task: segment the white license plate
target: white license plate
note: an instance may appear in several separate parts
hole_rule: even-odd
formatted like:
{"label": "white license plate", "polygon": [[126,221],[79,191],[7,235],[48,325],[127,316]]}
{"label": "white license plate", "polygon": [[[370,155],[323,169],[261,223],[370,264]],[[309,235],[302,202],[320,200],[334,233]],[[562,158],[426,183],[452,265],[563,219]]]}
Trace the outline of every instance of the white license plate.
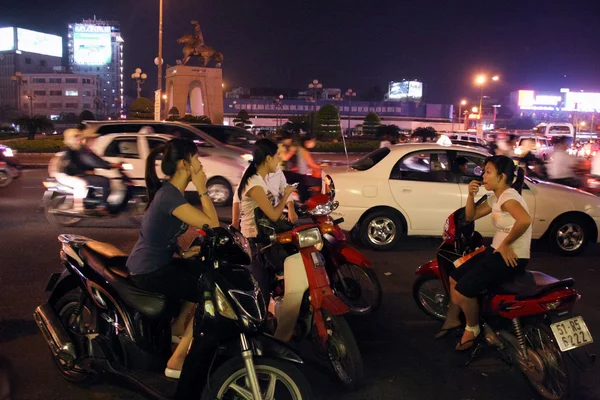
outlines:
{"label": "white license plate", "polygon": [[563,352],[592,343],[593,339],[590,334],[589,330],[582,317],[578,316],[573,318],[554,323],[550,325],[552,331],[562,352]]}

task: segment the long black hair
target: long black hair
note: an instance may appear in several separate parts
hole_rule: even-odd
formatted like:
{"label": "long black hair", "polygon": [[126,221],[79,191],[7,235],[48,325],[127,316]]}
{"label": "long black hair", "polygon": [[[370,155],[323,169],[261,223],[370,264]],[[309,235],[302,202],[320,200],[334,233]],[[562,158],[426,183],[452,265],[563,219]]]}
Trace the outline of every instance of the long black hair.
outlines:
{"label": "long black hair", "polygon": [[512,159],[506,156],[500,155],[488,157],[485,161],[484,166],[488,163],[492,163],[497,171],[498,175],[505,174],[507,178],[506,179],[507,184],[521,194],[524,181],[524,170],[518,167]]}
{"label": "long black hair", "polygon": [[240,199],[243,199],[243,192],[248,182],[249,178],[256,174],[258,166],[265,162],[267,156],[274,157],[278,151],[278,145],[269,139],[261,139],[255,142],[253,150],[253,159],[244,173],[241,179],[238,189],[238,195]]}
{"label": "long black hair", "polygon": [[162,153],[161,169],[164,174],[170,177],[174,175],[177,169],[177,163],[181,160],[190,161],[192,157],[197,156],[197,148],[192,140],[180,138],[175,138],[162,145],[152,150],[147,159],[145,171],[145,181],[148,194],[148,208],[162,184],[156,173],[156,169],[155,165],[158,155]]}

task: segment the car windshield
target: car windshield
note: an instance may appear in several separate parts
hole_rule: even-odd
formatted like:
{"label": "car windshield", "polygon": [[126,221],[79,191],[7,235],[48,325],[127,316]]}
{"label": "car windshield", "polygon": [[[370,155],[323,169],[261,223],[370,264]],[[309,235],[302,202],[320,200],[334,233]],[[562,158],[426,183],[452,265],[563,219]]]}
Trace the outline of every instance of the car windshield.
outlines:
{"label": "car windshield", "polygon": [[390,153],[390,149],[387,147],[383,147],[372,152],[352,164],[351,167],[356,170],[363,171],[367,170],[371,168],[378,163]]}

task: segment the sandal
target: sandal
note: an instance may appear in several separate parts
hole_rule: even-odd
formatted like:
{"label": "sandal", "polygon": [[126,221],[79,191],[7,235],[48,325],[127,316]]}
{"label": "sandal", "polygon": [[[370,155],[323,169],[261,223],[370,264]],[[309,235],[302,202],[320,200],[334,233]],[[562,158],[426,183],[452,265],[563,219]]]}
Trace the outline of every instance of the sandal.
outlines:
{"label": "sandal", "polygon": [[452,331],[458,330],[462,328],[462,325],[459,324],[459,325],[453,327],[445,328],[441,329],[435,336],[434,334],[434,339],[440,339],[446,336]]}
{"label": "sandal", "polygon": [[457,345],[455,349],[458,352],[464,352],[469,350],[473,348],[478,340],[480,336],[481,335],[479,335],[474,338],[463,342],[462,341],[462,337],[461,340]]}

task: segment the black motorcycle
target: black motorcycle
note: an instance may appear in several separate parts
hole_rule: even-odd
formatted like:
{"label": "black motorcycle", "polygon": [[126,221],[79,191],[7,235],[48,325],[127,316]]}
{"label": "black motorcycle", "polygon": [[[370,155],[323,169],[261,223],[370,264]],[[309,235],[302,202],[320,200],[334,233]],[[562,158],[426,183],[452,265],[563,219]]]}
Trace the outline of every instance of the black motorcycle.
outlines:
{"label": "black motorcycle", "polygon": [[[53,224],[63,226],[71,226],[86,218],[94,218],[115,217],[126,212],[134,223],[141,223],[147,203],[147,196],[145,191],[135,186],[133,182],[122,168],[118,168],[120,178],[112,178],[120,181],[119,188],[114,189],[108,202],[104,204],[102,198],[102,187],[88,186],[88,195],[84,200],[85,213],[78,212],[73,209],[73,188],[63,184],[52,178],[47,178],[43,183],[46,189],[41,202],[47,220]],[[104,206],[105,210],[99,210],[98,206]]]}
{"label": "black motorcycle", "polygon": [[302,359],[286,345],[261,332],[267,310],[259,287],[245,265],[251,261],[248,243],[239,232],[222,228],[206,229],[204,239],[200,240],[201,252],[197,259],[206,269],[197,285],[203,300],[197,304],[194,322],[194,336],[179,381],[165,377],[162,373],[171,354],[171,320],[177,313],[177,307],[162,295],[141,290],[130,281],[125,265],[127,256],[113,246],[81,236],[63,234],[58,237],[62,245],[61,256],[65,271],[51,275],[46,290],[51,292],[48,302],[35,309],[34,318],[51,350],[52,357],[61,375],[69,381],[82,384],[96,380],[104,373],[115,375],[143,390],[154,399],[225,399],[234,398],[257,399],[312,399],[309,384],[293,363],[302,364]]}

